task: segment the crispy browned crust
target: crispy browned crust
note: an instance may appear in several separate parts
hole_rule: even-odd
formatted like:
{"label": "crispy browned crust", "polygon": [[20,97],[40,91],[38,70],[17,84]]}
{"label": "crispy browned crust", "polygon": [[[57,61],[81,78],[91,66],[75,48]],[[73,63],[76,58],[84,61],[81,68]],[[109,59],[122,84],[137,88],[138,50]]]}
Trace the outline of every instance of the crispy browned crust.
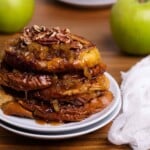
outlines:
{"label": "crispy browned crust", "polygon": [[27,110],[22,107],[21,106],[20,104],[14,101],[10,101],[2,105],[2,109],[3,111],[6,115],[10,115],[22,117],[33,118],[32,112]]}
{"label": "crispy browned crust", "polygon": [[[92,114],[93,114],[102,110],[108,106],[112,101],[113,97],[112,93],[108,91],[104,91],[102,95],[92,99],[88,102],[80,106],[73,105],[69,103],[70,104],[62,103],[58,103],[58,105],[59,109],[56,111],[53,105],[53,103],[46,104],[41,101],[41,102],[34,100],[26,101],[28,100],[22,100],[5,103],[2,107],[2,109],[6,114],[10,115],[14,115],[24,117],[39,119],[45,120],[47,122],[52,121],[71,122],[79,121],[86,118]],[[31,114],[32,112],[32,116]]]}
{"label": "crispy browned crust", "polygon": [[14,68],[25,71],[46,72],[44,73],[48,73],[47,72],[51,73],[68,72],[82,70],[84,71],[85,68],[91,69],[95,67],[95,66],[99,67],[100,72],[104,72],[106,70],[106,66],[100,61],[102,60],[97,61],[89,66],[84,63],[82,64],[84,61],[74,58],[71,60],[67,60],[66,58],[54,57],[49,60],[42,60],[38,59],[33,56],[29,58],[25,55],[27,54],[18,54],[18,52],[16,51],[6,51],[4,59],[4,63],[5,63]]}
{"label": "crispy browned crust", "polygon": [[48,87],[53,83],[51,82],[52,78],[48,75],[42,75],[30,73],[31,74],[27,73],[22,73],[18,71],[13,71],[11,72],[3,69],[3,70],[0,71],[0,85],[6,86],[18,91],[25,91],[41,89]]}
{"label": "crispy browned crust", "polygon": [[49,101],[54,98],[59,99],[66,97],[82,94],[86,93],[90,94],[90,92],[97,91],[104,91],[109,89],[109,82],[108,78],[104,75],[100,75],[95,78],[90,80],[75,79],[73,81],[71,78],[67,78],[63,80],[59,80],[51,86],[47,88],[40,90],[39,90],[32,92],[33,96],[39,99]]}
{"label": "crispy browned crust", "polygon": [[[79,93],[87,92],[85,91],[100,90],[105,90],[109,88],[109,83],[107,77],[104,77],[106,76],[102,74],[95,76],[97,77],[93,77],[90,79],[87,78],[81,74],[77,73],[63,74],[56,75],[56,74],[47,75],[37,74],[33,73],[21,72],[17,70],[13,71],[10,71],[5,68],[2,68],[0,72],[0,85],[6,86],[18,91],[25,91],[39,90],[39,91],[34,93],[38,93],[34,95],[41,95],[41,97],[46,97],[42,95],[45,93],[47,94],[45,95],[54,95],[54,94],[62,96],[67,94],[68,92],[71,94],[68,94],[69,95],[75,93],[72,91],[76,91],[75,94]],[[40,90],[38,89],[43,89],[45,90]]]}

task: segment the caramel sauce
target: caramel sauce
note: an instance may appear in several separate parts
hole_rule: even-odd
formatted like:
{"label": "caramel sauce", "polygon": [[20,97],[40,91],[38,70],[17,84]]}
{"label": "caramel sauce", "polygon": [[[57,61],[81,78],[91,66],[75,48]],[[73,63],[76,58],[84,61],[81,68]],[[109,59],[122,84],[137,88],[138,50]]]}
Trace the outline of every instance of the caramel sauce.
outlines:
{"label": "caramel sauce", "polygon": [[42,120],[35,120],[36,123],[42,125],[46,124],[46,122]]}
{"label": "caramel sauce", "polygon": [[43,125],[48,124],[54,126],[58,126],[63,124],[63,122],[59,122],[53,121],[47,122],[43,120],[35,119],[37,120],[35,120],[37,124]]}
{"label": "caramel sauce", "polygon": [[58,126],[64,124],[63,122],[58,122],[52,121],[48,123],[51,125],[56,126]]}

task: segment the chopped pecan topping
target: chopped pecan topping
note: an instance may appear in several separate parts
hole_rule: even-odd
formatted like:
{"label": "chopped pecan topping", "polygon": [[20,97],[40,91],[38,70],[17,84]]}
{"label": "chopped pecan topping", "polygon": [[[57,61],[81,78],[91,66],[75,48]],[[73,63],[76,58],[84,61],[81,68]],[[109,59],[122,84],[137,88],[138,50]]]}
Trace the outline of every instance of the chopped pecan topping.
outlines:
{"label": "chopped pecan topping", "polygon": [[21,34],[20,41],[21,41],[20,44],[21,48],[23,48],[27,45],[31,44],[31,42],[36,42],[43,45],[48,45],[64,43],[65,44],[70,44],[72,49],[82,49],[83,47],[83,43],[81,41],[77,41],[77,40],[72,38],[71,34],[69,29],[60,29],[59,27],[55,27],[51,29],[49,29],[43,26],[39,26],[35,25],[29,28],[25,28],[22,35]]}

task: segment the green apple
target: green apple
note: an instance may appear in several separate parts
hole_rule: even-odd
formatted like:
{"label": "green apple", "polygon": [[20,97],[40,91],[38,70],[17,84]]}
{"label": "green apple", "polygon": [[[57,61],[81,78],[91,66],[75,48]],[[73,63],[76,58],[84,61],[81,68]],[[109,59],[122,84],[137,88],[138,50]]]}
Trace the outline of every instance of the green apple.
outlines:
{"label": "green apple", "polygon": [[116,42],[120,48],[120,49],[129,54],[137,55],[141,55],[150,54],[150,0],[118,0],[116,4],[113,7],[111,11],[111,18],[110,22],[111,26],[112,34]]}
{"label": "green apple", "polygon": [[0,0],[0,32],[6,33],[10,33],[19,31],[28,23],[32,16],[34,8],[34,0]]}

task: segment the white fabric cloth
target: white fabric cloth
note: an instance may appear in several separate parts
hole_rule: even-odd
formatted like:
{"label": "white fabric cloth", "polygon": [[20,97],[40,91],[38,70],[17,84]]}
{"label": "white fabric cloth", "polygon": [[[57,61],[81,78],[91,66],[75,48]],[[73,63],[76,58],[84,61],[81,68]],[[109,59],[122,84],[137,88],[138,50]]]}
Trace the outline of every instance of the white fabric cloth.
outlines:
{"label": "white fabric cloth", "polygon": [[123,102],[121,114],[115,119],[109,131],[108,136],[109,141],[113,143],[118,145],[125,144],[130,144],[133,149],[136,150],[150,150],[150,56],[147,56],[134,66],[127,72],[125,73],[123,72],[121,73],[122,77],[121,91],[122,95],[122,102]]}

